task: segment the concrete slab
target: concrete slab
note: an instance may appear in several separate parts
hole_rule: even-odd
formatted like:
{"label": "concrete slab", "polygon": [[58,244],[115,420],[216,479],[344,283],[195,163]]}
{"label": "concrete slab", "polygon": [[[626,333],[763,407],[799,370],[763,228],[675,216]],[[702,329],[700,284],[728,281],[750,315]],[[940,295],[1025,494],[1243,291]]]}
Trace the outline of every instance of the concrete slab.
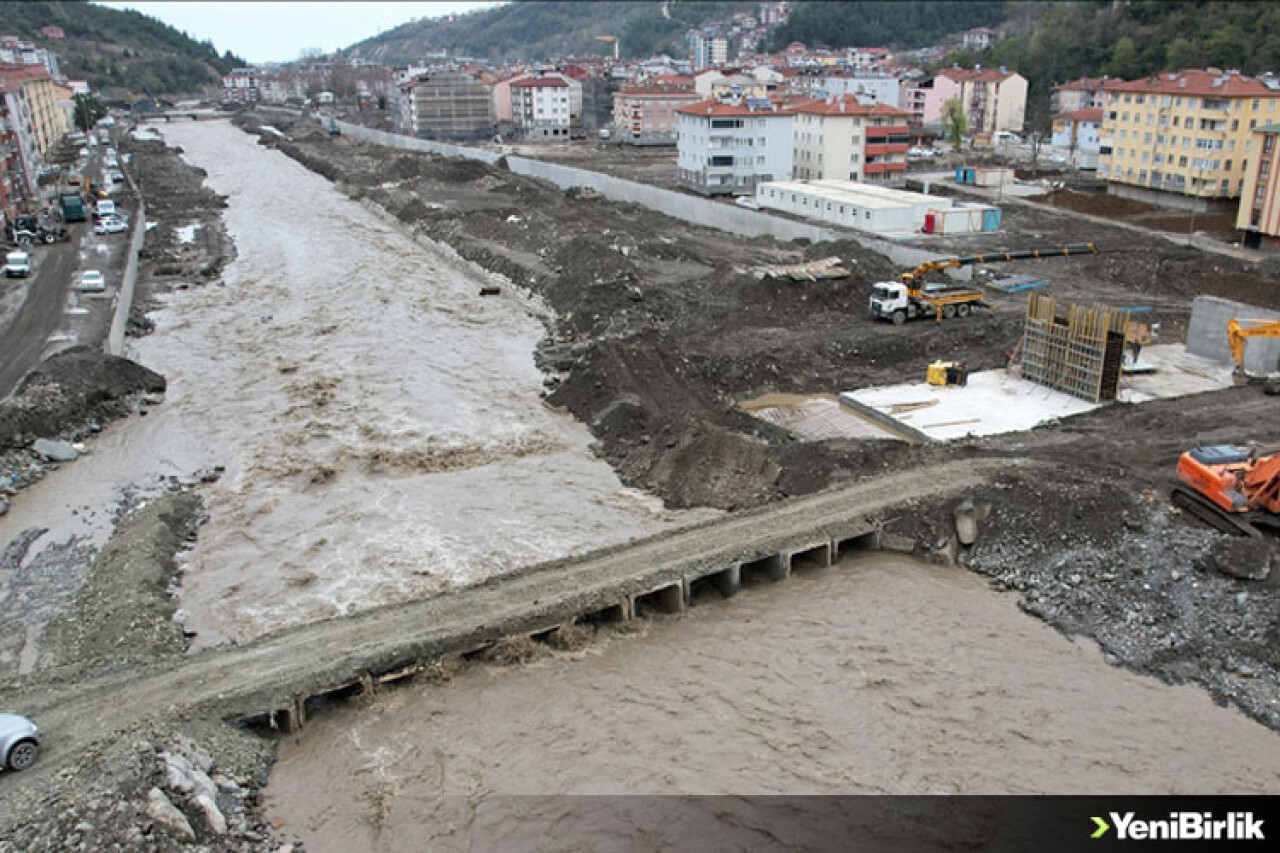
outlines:
{"label": "concrete slab", "polygon": [[1151,368],[1150,372],[1122,375],[1118,399],[1123,402],[1140,403],[1148,400],[1182,396],[1228,387],[1233,384],[1231,367],[1213,359],[1188,352],[1182,345],[1163,344],[1143,347],[1139,364],[1144,368]]}
{"label": "concrete slab", "polygon": [[1004,370],[971,373],[966,386],[939,387],[922,382],[847,392],[841,395],[842,399],[871,408],[936,441],[947,441],[971,435],[987,435],[1029,429],[1042,422],[1092,410],[1095,405],[1013,376]]}
{"label": "concrete slab", "polygon": [[867,439],[900,437],[842,407],[834,398],[791,398],[777,400],[771,404],[760,406],[749,403],[742,406],[754,416],[787,430],[799,438],[812,441],[836,438]]}

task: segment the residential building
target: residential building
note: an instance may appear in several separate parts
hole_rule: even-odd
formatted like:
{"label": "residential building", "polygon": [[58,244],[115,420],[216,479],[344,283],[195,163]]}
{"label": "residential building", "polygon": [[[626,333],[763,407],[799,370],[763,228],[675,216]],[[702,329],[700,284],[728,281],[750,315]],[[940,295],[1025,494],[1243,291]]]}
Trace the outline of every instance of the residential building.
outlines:
{"label": "residential building", "polygon": [[981,141],[988,141],[996,131],[1022,132],[1024,125],[1028,81],[1021,75],[1003,68],[983,70],[979,65],[972,70],[955,68],[942,70],[935,74],[931,91],[926,93],[923,124],[941,124],[944,104],[953,97],[959,97],[965,108],[969,133]]}
{"label": "residential building", "polygon": [[1262,141],[1251,132],[1259,126],[1280,122],[1280,81],[1247,77],[1238,72],[1210,69],[1164,72],[1131,82],[1107,81],[1108,103],[1101,135],[1098,174],[1109,182],[1108,192],[1160,204],[1203,209],[1215,200],[1238,198],[1242,193],[1247,161],[1257,153],[1254,146]]}
{"label": "residential building", "polygon": [[250,68],[237,68],[222,76],[222,103],[257,103],[261,98],[261,82],[262,74],[258,69]]}
{"label": "residential building", "polygon": [[867,48],[848,48],[849,61],[856,70],[866,71],[874,68],[890,59],[891,53],[887,48],[869,47]]}
{"label": "residential building", "polygon": [[38,179],[46,157],[59,138],[70,129],[66,114],[59,106],[61,91],[43,65],[0,65],[0,121],[5,127],[0,133],[7,142],[3,143],[6,177],[11,184],[5,195],[10,205],[34,204],[38,197]]}
{"label": "residential building", "polygon": [[726,65],[729,58],[729,38],[712,30],[690,31],[687,37],[690,47],[690,56],[693,69],[698,70]]}
{"label": "residential building", "polygon": [[398,115],[401,131],[421,138],[465,140],[486,139],[492,135],[494,122],[490,87],[473,72],[459,69],[444,68],[424,73],[397,86],[403,106]]}
{"label": "residential building", "polygon": [[[9,97],[11,85],[0,75],[0,219],[8,223],[19,213],[23,202],[28,196],[18,138],[20,123],[16,98],[11,102]],[[16,83],[11,87],[16,91]]]}
{"label": "residential building", "polygon": [[761,25],[765,27],[773,27],[787,22],[789,15],[789,2],[761,2],[759,20]]}
{"label": "residential building", "polygon": [[687,88],[671,88],[660,86],[630,86],[619,89],[614,98],[614,124],[618,139],[624,143],[640,145],[670,145],[677,143],[677,109],[702,100],[696,92]]}
{"label": "residential building", "polygon": [[36,65],[44,67],[50,76],[56,79],[61,78],[57,54],[53,52],[37,46],[30,42],[20,40],[17,36],[0,36],[0,64],[25,65],[29,66]]}
{"label": "residential building", "polygon": [[1100,107],[1093,107],[1060,114],[1054,118],[1051,145],[1080,152],[1098,154],[1101,130],[1106,112]]}
{"label": "residential building", "polygon": [[971,51],[982,51],[991,47],[995,40],[995,32],[988,28],[981,27],[968,30],[961,34],[961,45],[963,49]]}
{"label": "residential building", "polygon": [[882,104],[861,104],[855,96],[846,95],[838,97],[805,101],[795,105],[792,177],[803,180],[837,180],[894,183],[901,179],[906,169],[906,155],[909,145],[908,111]]}
{"label": "residential building", "polygon": [[1082,77],[1078,80],[1055,85],[1051,94],[1051,110],[1054,115],[1074,112],[1080,110],[1106,106],[1106,93],[1104,88],[1108,78],[1104,76],[1099,78]]}
{"label": "residential building", "polygon": [[767,99],[776,86],[772,87],[754,76],[746,73],[734,73],[728,76],[724,76],[712,85],[710,93],[713,97],[722,99],[735,98],[762,98]]}
{"label": "residential building", "polygon": [[1280,155],[1276,152],[1280,145],[1280,123],[1273,122],[1254,128],[1250,134],[1252,153],[1247,162],[1236,223],[1237,228],[1246,231],[1246,244],[1253,243],[1256,248],[1264,236],[1268,243],[1280,242]]}
{"label": "residential building", "polygon": [[855,95],[860,103],[880,103],[896,107],[900,106],[900,82],[897,77],[886,73],[868,72],[847,72],[821,75],[813,84],[813,95],[818,98]]}
{"label": "residential building", "polygon": [[558,76],[517,79],[510,84],[513,120],[523,138],[530,139],[568,138],[570,133],[570,83]]}
{"label": "residential building", "polygon": [[741,98],[725,101],[713,98],[678,108],[678,178],[680,185],[706,195],[724,194],[751,195],[759,182],[787,179],[790,175],[792,163],[793,113],[773,101],[763,98]]}

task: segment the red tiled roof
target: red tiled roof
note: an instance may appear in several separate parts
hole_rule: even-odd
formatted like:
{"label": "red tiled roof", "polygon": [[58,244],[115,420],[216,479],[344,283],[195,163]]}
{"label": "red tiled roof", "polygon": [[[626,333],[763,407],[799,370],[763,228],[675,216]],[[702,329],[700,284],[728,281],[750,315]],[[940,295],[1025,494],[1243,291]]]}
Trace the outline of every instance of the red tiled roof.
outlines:
{"label": "red tiled roof", "polygon": [[563,80],[558,78],[534,78],[514,81],[510,84],[512,88],[568,88],[569,84]]}
{"label": "red tiled roof", "polygon": [[0,85],[7,86],[16,86],[39,79],[53,79],[43,65],[0,64]]}
{"label": "red tiled roof", "polygon": [[1060,84],[1056,84],[1053,88],[1060,91],[1095,91],[1101,88],[1108,81],[1107,77],[1096,78],[1082,77],[1078,80],[1072,81]]}
{"label": "red tiled roof", "polygon": [[1260,81],[1234,72],[1228,73],[1202,69],[1193,69],[1184,71],[1162,72],[1141,79],[1127,82],[1119,80],[1107,81],[1104,87],[1107,92],[1183,95],[1219,97],[1280,97],[1280,90],[1272,90]]}
{"label": "red tiled roof", "polygon": [[1059,119],[1068,121],[1102,123],[1104,115],[1104,109],[1100,107],[1094,108],[1087,108],[1062,114],[1058,116]]}
{"label": "red tiled roof", "polygon": [[697,98],[698,94],[690,88],[641,86],[621,87],[617,94],[626,97],[655,98],[678,98],[682,99]]}
{"label": "red tiled roof", "polygon": [[861,104],[855,95],[844,95],[827,99],[809,99],[795,105],[794,109],[797,113],[810,115],[891,116],[907,117],[913,114],[909,111],[903,110],[884,104]]}
{"label": "red tiled roof", "polygon": [[680,114],[698,116],[755,116],[759,117],[774,116],[789,116],[794,113],[784,106],[774,103],[774,109],[752,108],[747,103],[737,104],[728,103],[712,98],[678,108],[676,112]]}

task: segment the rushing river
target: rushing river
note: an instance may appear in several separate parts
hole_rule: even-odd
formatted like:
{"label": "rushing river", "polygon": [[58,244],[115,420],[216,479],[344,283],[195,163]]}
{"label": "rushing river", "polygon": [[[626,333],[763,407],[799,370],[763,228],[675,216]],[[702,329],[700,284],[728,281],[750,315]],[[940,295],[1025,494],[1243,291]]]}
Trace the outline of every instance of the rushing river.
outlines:
{"label": "rushing river", "polygon": [[129,484],[153,484],[163,477],[224,465],[221,481],[204,488],[209,517],[185,563],[180,606],[198,647],[404,599],[705,518],[710,512],[667,513],[658,500],[623,487],[608,465],[592,456],[588,429],[541,403],[542,380],[532,354],[543,332],[539,304],[506,288],[500,298],[478,296],[488,276],[447,249],[409,236],[401,225],[344,196],[324,179],[223,121],[160,127],[168,143],[183,147],[185,160],[208,171],[208,185],[228,198],[224,221],[238,253],[218,283],[175,292],[155,314],[156,332],[133,343],[132,357],[168,377],[167,400],[142,417],[111,427],[81,460],[51,475],[19,499],[0,530],[8,538],[29,527],[49,528],[32,552],[75,536],[98,545],[105,537],[111,508]]}
{"label": "rushing river", "polygon": [[1016,609],[1013,596],[996,594],[977,576],[888,554],[847,557],[841,564],[643,624],[639,633],[612,633],[575,652],[554,652],[524,665],[470,664],[449,681],[391,688],[373,700],[334,708],[283,742],[267,793],[267,812],[303,838],[309,851],[667,849],[703,836],[717,849],[776,849],[772,835],[734,798],[687,804],[614,796],[598,798],[562,795],[985,793],[1280,793],[1280,736],[1214,702],[1197,686],[1172,687],[1107,665],[1093,642],[1073,642]]}

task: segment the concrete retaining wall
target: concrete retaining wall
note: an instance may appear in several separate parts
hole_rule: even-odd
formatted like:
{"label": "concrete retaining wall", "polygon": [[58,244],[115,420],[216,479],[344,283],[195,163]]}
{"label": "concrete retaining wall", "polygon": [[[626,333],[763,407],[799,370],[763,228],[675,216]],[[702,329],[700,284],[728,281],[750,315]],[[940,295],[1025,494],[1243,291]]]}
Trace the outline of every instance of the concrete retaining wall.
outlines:
{"label": "concrete retaining wall", "polygon": [[[1198,297],[1194,300],[1187,335],[1187,351],[1228,364],[1232,363],[1226,330],[1230,318],[1249,319],[1280,320],[1280,312],[1258,308],[1247,304],[1214,297]],[[1245,370],[1259,375],[1280,371],[1280,339],[1267,339],[1255,338],[1247,342],[1245,352]]]}
{"label": "concrete retaining wall", "polygon": [[145,202],[139,192],[139,204],[136,213],[127,250],[127,260],[120,288],[117,294],[112,320],[104,348],[109,355],[123,356],[125,332],[134,297],[139,266],[139,257],[146,235],[146,211]]}
{"label": "concrete retaining wall", "polygon": [[[684,221],[748,237],[770,236],[783,241],[805,239],[814,242],[851,239],[868,249],[881,253],[898,265],[911,267],[940,256],[933,252],[872,237],[858,232],[839,230],[777,216],[583,169],[508,155],[505,162],[513,173],[548,181],[563,189],[571,187],[588,187],[615,201],[637,204]],[[418,139],[338,121],[342,133],[356,139],[395,148],[473,159],[492,164],[501,157],[495,152],[453,144]],[[956,277],[966,279],[972,277],[972,268],[954,270]]]}

